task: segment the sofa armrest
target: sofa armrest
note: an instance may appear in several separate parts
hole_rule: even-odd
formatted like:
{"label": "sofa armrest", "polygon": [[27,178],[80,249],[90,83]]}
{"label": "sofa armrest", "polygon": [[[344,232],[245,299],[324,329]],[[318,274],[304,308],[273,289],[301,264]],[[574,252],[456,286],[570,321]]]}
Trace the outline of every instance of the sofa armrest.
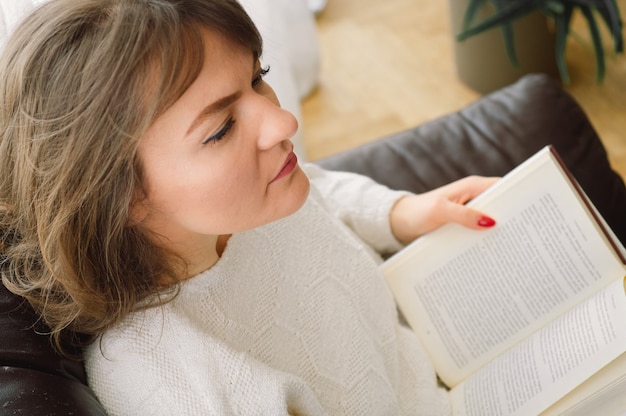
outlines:
{"label": "sofa armrest", "polygon": [[3,415],[18,415],[39,416],[62,415],[98,416],[107,416],[103,408],[97,400],[94,394],[86,384],[60,376],[34,369],[0,366],[0,397]]}
{"label": "sofa armrest", "polygon": [[46,334],[47,330],[39,321],[36,314],[25,300],[9,292],[4,285],[0,283],[0,331],[2,338],[0,345],[0,394],[1,414],[38,416],[49,415],[62,415],[107,416],[94,394],[87,385],[82,360],[59,356],[51,345],[50,337]]}
{"label": "sofa armrest", "polygon": [[433,120],[416,127],[329,157],[316,162],[327,169],[352,171],[366,175],[394,189],[403,189],[418,193],[432,189],[468,175],[502,176],[544,146],[553,144],[574,176],[622,242],[626,245],[626,190],[623,180],[610,166],[605,149],[586,115],[578,104],[556,81],[546,75],[532,74],[513,84],[480,99],[460,111]]}

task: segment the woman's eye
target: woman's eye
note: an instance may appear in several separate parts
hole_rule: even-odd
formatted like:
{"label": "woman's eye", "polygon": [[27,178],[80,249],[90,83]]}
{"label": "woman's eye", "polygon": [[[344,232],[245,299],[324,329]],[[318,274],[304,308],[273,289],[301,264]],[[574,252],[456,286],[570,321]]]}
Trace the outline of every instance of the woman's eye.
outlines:
{"label": "woman's eye", "polygon": [[255,87],[260,84],[264,76],[269,72],[270,68],[268,65],[267,67],[263,68],[261,68],[255,77],[252,81],[252,86]]}
{"label": "woman's eye", "polygon": [[218,131],[204,140],[202,144],[216,143],[223,139],[229,132],[235,123],[234,119],[230,118]]}

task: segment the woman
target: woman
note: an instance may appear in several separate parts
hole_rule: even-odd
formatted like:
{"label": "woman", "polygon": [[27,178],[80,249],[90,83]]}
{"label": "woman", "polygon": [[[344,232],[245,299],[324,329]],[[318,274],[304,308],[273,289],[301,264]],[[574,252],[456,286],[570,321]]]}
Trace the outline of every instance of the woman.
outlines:
{"label": "woman", "polygon": [[437,386],[435,374],[416,336],[398,323],[394,302],[378,271],[379,253],[391,251],[450,220],[478,230],[494,226],[494,220],[462,205],[492,184],[495,178],[470,177],[421,196],[392,191],[360,176],[299,166],[289,139],[298,129],[294,116],[281,109],[272,90],[262,79],[269,68],[261,65],[262,42],[251,20],[235,0],[51,0],[27,18],[8,42],[1,59],[0,225],[3,284],[28,300],[51,328],[51,336],[59,348],[85,333],[94,341],[86,348],[86,367],[90,384],[110,414],[449,414],[446,392]]}

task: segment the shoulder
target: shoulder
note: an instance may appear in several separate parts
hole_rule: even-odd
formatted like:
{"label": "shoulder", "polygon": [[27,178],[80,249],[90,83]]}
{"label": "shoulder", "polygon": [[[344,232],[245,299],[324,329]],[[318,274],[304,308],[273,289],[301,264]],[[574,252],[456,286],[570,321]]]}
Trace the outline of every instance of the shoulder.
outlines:
{"label": "shoulder", "polygon": [[[269,409],[269,414],[283,414],[285,408],[296,406],[304,400],[307,404],[304,414],[319,414],[318,403],[306,384],[301,379],[269,367],[248,354],[244,354],[225,340],[213,337],[206,331],[193,325],[192,320],[180,319],[180,314],[166,312],[161,319],[156,319],[157,313],[149,313],[150,319],[136,320],[134,325],[127,326],[122,330],[109,332],[97,343],[93,344],[86,353],[86,367],[89,384],[109,414],[124,415],[149,414],[159,415],[182,414],[253,414],[260,408]],[[291,397],[289,392],[298,391],[297,398]],[[252,396],[248,395],[250,391],[260,392]],[[182,330],[174,327],[184,326]]]}
{"label": "shoulder", "polygon": [[219,398],[226,394],[220,384],[210,384],[210,379],[215,365],[208,365],[212,355],[207,352],[217,350],[220,346],[210,338],[194,334],[192,320],[183,317],[167,304],[162,306],[135,313],[119,326],[103,335],[85,351],[85,366],[89,384],[105,407],[111,414],[152,414],[144,408],[146,404],[157,411],[153,414],[175,414],[174,409],[170,409],[174,402],[181,401],[176,408],[190,406],[185,412],[193,410],[194,414],[206,413],[208,409],[193,407],[202,404],[191,393],[200,387],[205,390],[206,402],[219,407]]}

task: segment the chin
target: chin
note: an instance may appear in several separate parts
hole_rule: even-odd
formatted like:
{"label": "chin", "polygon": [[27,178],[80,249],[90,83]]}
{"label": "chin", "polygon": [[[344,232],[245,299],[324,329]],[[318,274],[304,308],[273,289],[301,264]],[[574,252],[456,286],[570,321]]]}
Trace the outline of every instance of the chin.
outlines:
{"label": "chin", "polygon": [[288,193],[289,201],[288,205],[292,208],[285,216],[293,214],[303,206],[308,197],[310,189],[310,183],[308,178],[302,169],[298,166],[289,179],[289,189]]}
{"label": "chin", "polygon": [[276,210],[277,216],[272,220],[277,220],[288,216],[299,210],[305,203],[308,197],[310,189],[310,183],[308,178],[302,169],[298,166],[286,181],[287,188],[281,191],[281,200],[278,205],[280,208]]}

